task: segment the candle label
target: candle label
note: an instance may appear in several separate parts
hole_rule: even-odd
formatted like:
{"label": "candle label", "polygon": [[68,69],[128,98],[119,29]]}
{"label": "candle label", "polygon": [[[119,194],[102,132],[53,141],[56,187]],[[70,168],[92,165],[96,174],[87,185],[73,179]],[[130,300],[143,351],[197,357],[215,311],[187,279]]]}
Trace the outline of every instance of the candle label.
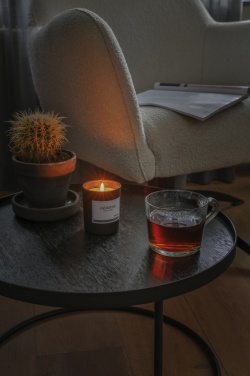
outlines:
{"label": "candle label", "polygon": [[120,197],[117,198],[109,201],[92,201],[92,222],[101,224],[110,223],[118,220],[119,219]]}

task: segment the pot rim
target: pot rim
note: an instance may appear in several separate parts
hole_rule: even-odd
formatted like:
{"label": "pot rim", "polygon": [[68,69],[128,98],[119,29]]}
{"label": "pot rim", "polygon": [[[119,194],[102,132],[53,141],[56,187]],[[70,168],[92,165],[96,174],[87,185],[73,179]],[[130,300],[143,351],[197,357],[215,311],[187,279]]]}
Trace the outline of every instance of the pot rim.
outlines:
{"label": "pot rim", "polygon": [[55,162],[43,163],[25,162],[18,159],[13,155],[12,158],[12,160],[16,163],[23,165],[30,165],[39,166],[54,165],[63,164],[68,162],[74,159],[76,160],[77,156],[76,155],[72,150],[62,149],[62,151],[68,153],[66,154],[71,154],[71,158],[67,159],[67,160]]}
{"label": "pot rim", "polygon": [[38,178],[52,178],[66,175],[71,173],[75,170],[76,164],[76,154],[70,150],[66,150],[62,149],[73,157],[66,160],[60,162],[44,163],[36,163],[24,162],[20,161],[14,156],[12,157],[12,161],[17,174],[21,176],[31,177]]}

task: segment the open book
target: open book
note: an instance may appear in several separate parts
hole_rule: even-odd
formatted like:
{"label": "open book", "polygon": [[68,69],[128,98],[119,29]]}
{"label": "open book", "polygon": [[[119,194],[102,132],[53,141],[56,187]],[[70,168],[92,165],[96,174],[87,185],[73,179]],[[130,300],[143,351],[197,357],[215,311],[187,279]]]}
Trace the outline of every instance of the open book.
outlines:
{"label": "open book", "polygon": [[166,83],[158,83],[160,82],[154,84],[154,89],[137,94],[137,99],[140,106],[157,106],[166,108],[195,118],[203,121],[210,117],[216,113],[236,104],[249,96],[249,86],[231,86],[209,85],[182,84]]}

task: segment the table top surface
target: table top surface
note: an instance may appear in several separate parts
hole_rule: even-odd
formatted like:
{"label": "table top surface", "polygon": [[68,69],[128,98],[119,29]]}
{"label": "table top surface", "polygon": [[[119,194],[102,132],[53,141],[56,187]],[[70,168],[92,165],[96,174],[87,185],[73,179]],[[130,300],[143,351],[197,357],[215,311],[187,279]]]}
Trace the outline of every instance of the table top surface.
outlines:
{"label": "table top surface", "polygon": [[[82,307],[88,309],[116,308],[158,301],[176,296],[198,288],[211,281],[225,271],[234,259],[236,247],[236,234],[233,224],[222,212],[205,227],[201,249],[196,255],[180,258],[171,258],[159,255],[150,249],[148,242],[144,199],[146,195],[156,189],[148,186],[122,185],[119,233],[108,236],[98,236],[86,234],[84,230],[82,204],[79,212],[70,218],[55,222],[42,223],[29,221],[15,216],[11,203],[11,197],[6,197],[0,200],[0,294],[14,299],[37,304],[62,307]],[[81,197],[80,186],[74,188]]]}

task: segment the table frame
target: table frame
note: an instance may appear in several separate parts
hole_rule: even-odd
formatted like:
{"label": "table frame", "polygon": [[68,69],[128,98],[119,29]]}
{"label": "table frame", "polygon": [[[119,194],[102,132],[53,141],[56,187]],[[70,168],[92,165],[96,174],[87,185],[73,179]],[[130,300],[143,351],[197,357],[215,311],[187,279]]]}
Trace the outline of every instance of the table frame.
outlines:
{"label": "table frame", "polygon": [[[154,302],[154,311],[138,307],[116,308],[111,309],[108,311],[121,311],[146,316],[154,319],[154,376],[163,376],[163,324],[168,324],[186,334],[202,348],[208,359],[215,376],[221,376],[220,367],[216,357],[213,351],[203,339],[198,334],[188,327],[180,322],[170,317],[163,314],[163,301]],[[80,307],[78,308],[62,308],[46,312],[35,316],[21,322],[5,331],[5,332],[0,333],[0,347],[4,345],[12,336],[20,334],[26,328],[36,324],[37,323],[58,316],[73,313],[79,311],[87,312],[88,310]]]}

